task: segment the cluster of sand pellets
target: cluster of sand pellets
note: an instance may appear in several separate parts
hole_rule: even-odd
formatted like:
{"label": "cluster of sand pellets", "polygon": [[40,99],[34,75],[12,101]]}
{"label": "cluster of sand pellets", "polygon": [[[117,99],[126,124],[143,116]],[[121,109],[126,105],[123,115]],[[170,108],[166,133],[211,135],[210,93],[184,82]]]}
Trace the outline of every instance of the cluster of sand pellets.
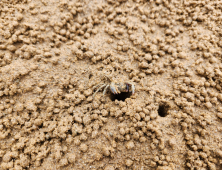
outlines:
{"label": "cluster of sand pellets", "polygon": [[[187,169],[196,170],[222,170],[222,65],[221,61],[222,53],[222,2],[205,0],[92,0],[0,0],[0,170],[69,170],[73,169],[84,170],[137,170],[141,169],[160,170],[183,170]],[[125,92],[115,95],[109,90],[103,95],[104,87],[93,97],[97,85],[101,83],[109,85],[112,81],[117,82],[131,82],[137,87],[134,95],[130,92]]]}

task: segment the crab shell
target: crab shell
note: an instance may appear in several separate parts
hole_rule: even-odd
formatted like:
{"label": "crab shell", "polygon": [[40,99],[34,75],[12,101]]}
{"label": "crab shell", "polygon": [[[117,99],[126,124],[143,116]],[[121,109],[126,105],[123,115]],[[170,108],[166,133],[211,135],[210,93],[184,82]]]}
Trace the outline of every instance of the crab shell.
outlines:
{"label": "crab shell", "polygon": [[135,87],[134,84],[125,82],[126,83],[121,83],[123,82],[119,83],[111,82],[110,86],[110,90],[111,90],[113,94],[118,94],[122,92],[132,92],[133,95],[135,91]]}

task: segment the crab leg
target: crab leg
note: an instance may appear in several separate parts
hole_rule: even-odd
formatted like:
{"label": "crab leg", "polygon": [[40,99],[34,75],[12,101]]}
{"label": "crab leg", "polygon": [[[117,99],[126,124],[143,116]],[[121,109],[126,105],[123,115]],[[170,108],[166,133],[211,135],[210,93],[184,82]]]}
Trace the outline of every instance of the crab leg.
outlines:
{"label": "crab leg", "polygon": [[100,87],[99,87],[93,95],[93,99],[94,98],[95,94],[101,89],[107,85],[105,84],[104,84]]}
{"label": "crab leg", "polygon": [[95,89],[99,86],[105,85],[103,84],[105,83],[101,83],[93,87],[93,91]]}
{"label": "crab leg", "polygon": [[111,85],[107,85],[104,90],[103,93],[104,96],[107,90],[107,88]]}

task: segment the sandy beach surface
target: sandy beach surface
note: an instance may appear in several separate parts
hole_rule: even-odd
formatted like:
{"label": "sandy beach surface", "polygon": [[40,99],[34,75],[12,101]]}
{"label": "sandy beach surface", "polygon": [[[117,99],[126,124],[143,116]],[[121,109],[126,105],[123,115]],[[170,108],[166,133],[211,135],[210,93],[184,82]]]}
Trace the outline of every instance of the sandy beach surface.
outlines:
{"label": "sandy beach surface", "polygon": [[0,170],[222,170],[222,165],[222,53],[222,1],[211,0],[0,0]]}

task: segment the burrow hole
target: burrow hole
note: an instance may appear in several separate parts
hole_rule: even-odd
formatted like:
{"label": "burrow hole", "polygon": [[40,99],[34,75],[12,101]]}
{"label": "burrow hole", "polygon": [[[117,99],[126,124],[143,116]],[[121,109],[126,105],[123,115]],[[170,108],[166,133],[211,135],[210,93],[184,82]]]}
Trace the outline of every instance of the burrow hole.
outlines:
{"label": "burrow hole", "polygon": [[168,115],[169,105],[165,104],[160,104],[158,109],[158,113],[160,117],[166,117]]}
{"label": "burrow hole", "polygon": [[122,92],[119,94],[115,94],[111,93],[110,95],[110,99],[113,101],[117,100],[121,101],[125,101],[126,98],[131,98],[129,97],[133,94],[130,92]]}

